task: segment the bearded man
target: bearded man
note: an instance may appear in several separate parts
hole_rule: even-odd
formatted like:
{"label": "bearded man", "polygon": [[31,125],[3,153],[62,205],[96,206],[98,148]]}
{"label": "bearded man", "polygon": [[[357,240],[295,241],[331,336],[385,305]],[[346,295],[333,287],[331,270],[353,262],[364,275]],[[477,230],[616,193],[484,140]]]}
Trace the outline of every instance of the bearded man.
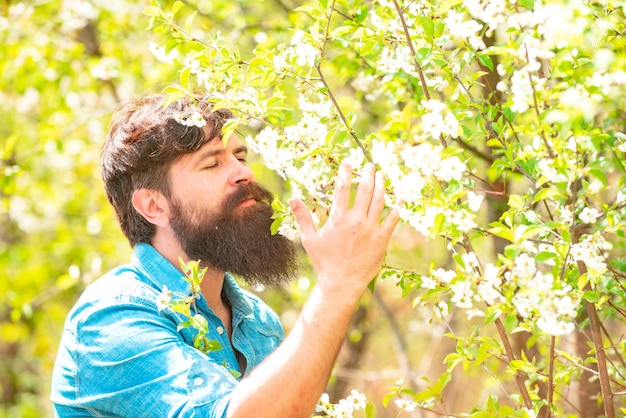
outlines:
{"label": "bearded man", "polygon": [[[246,162],[247,148],[235,134],[224,142],[221,129],[232,114],[224,109],[213,111],[208,97],[184,98],[164,108],[163,94],[127,102],[114,114],[102,153],[101,166],[106,195],[115,209],[122,230],[133,249],[130,263],[116,268],[89,286],[68,315],[54,368],[51,397],[56,417],[104,416],[109,417],[309,417],[324,388],[360,297],[378,270],[399,215],[394,209],[383,219],[384,198],[383,179],[370,163],[364,167],[354,204],[350,205],[351,168],[346,164],[340,165],[329,219],[319,231],[314,225],[309,211],[300,200],[289,200],[299,227],[303,244],[319,278],[290,334],[286,337],[276,314],[256,296],[238,286],[231,273],[254,285],[280,285],[293,278],[297,270],[297,247],[284,236],[270,234],[272,194],[258,184]],[[158,302],[163,288],[175,294],[191,295],[190,283],[183,279],[180,262],[198,261],[206,271],[195,305],[209,325],[208,339],[217,341],[221,347],[206,354],[194,348],[194,331],[180,325],[184,318],[170,309],[162,309]]]}

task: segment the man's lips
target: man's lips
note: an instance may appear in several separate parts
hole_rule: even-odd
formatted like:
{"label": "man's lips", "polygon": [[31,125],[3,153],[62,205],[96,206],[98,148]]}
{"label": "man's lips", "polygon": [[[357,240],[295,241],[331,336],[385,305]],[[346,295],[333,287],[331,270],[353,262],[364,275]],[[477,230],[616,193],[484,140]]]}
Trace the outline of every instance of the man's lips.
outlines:
{"label": "man's lips", "polygon": [[254,198],[250,197],[248,197],[244,199],[238,204],[238,207],[244,207],[253,205],[257,203],[257,202]]}

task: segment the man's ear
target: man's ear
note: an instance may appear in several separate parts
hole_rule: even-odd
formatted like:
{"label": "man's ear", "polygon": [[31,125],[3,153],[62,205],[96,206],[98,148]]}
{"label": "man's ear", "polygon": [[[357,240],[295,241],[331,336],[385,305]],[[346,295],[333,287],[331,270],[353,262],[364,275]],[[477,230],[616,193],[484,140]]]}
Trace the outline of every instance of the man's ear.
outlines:
{"label": "man's ear", "polygon": [[134,191],[132,197],[132,203],[135,210],[145,218],[149,222],[160,227],[165,227],[169,225],[170,211],[169,202],[162,193],[156,190],[152,189],[141,188]]}

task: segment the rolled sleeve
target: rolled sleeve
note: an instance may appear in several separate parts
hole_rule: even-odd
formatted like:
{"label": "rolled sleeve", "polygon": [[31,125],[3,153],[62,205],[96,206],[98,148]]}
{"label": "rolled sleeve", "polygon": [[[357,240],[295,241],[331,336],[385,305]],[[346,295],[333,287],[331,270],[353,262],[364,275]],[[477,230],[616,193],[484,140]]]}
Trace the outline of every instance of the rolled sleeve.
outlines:
{"label": "rolled sleeve", "polygon": [[100,299],[96,305],[84,309],[71,319],[64,333],[62,345],[65,349],[60,351],[54,378],[59,394],[52,400],[58,405],[57,414],[62,417],[63,403],[67,406],[79,405],[94,416],[163,417],[189,417],[194,416],[225,417],[231,392],[238,382],[226,369],[186,343],[176,329],[176,323],[161,314],[150,301],[140,297],[126,296],[114,300]]}

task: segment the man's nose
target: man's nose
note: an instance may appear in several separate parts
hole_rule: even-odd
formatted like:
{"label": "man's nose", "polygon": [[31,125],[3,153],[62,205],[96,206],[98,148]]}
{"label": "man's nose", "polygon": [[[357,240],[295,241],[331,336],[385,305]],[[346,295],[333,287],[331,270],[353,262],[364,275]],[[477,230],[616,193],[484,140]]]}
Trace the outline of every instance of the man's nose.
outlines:
{"label": "man's nose", "polygon": [[235,167],[231,177],[231,181],[233,184],[248,183],[254,181],[254,175],[251,169],[243,162],[239,160],[236,160]]}

